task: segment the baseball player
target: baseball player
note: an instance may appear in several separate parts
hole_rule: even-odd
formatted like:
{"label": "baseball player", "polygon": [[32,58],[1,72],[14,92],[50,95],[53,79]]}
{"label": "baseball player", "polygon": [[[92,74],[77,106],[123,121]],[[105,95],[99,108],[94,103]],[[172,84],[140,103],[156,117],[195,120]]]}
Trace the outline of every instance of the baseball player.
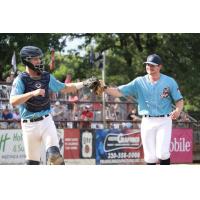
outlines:
{"label": "baseball player", "polygon": [[41,143],[43,142],[46,148],[47,160],[48,164],[60,165],[64,164],[64,160],[61,155],[59,149],[59,143],[56,128],[53,120],[51,114],[50,105],[49,90],[56,92],[71,93],[75,92],[81,88],[88,85],[88,81],[91,85],[91,79],[81,82],[75,83],[70,83],[66,84],[56,80],[54,76],[44,70],[44,66],[42,60],[43,53],[40,48],[33,46],[26,46],[21,49],[20,54],[21,59],[26,68],[25,72],[23,72],[17,76],[13,83],[12,89],[10,97],[10,103],[14,106],[19,106],[20,115],[23,134],[24,145],[26,157],[26,164],[31,165],[38,165],[40,161]]}
{"label": "baseball player", "polygon": [[[180,92],[176,81],[172,78],[161,73],[160,72],[162,65],[162,61],[159,55],[154,54],[148,56],[147,61],[143,63],[146,64],[146,70],[147,74],[142,77],[138,77],[126,85],[122,85],[117,88],[108,87],[104,87],[105,92],[111,95],[116,97],[125,96],[133,96],[137,98],[138,104],[138,113],[142,116],[141,131],[141,136],[143,144],[144,154],[144,159],[147,164],[155,165],[159,160],[161,165],[170,165],[170,146],[172,127],[172,121],[178,118],[183,108],[183,98]],[[172,110],[172,104],[174,101],[176,106],[175,110]]]}

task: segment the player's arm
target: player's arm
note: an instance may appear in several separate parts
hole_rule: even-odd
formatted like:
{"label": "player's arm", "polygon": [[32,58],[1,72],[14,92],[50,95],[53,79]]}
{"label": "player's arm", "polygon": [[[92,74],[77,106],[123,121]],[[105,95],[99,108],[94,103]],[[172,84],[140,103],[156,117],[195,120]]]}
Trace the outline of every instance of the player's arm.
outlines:
{"label": "player's arm", "polygon": [[120,92],[118,88],[111,87],[107,87],[104,91],[108,94],[115,97],[119,97],[123,96],[121,92]]}
{"label": "player's arm", "polygon": [[107,86],[103,84],[102,80],[98,80],[96,77],[92,77],[88,79],[87,79],[82,82],[75,83],[71,83],[65,84],[65,88],[61,90],[62,92],[66,93],[75,92],[80,89],[84,87],[86,87],[92,90],[95,94],[100,95],[101,95],[103,91],[104,91],[109,94],[116,97],[120,97],[123,96],[121,92],[120,92],[118,88],[111,87],[107,87]]}
{"label": "player's arm", "polygon": [[83,82],[80,82],[76,83],[69,83],[65,84],[65,87],[60,91],[63,93],[74,93],[78,90],[84,87]]}
{"label": "player's arm", "polygon": [[175,119],[179,119],[177,118],[179,117],[181,112],[183,109],[184,103],[183,99],[180,100],[175,103],[175,105],[176,107],[174,111],[172,111],[171,116],[171,118],[175,120]]}
{"label": "player's arm", "polygon": [[31,98],[35,96],[40,96],[38,95],[44,96],[45,94],[45,90],[43,89],[38,89],[30,92],[24,93],[24,85],[22,81],[18,76],[14,81],[13,83],[11,92],[10,97],[10,103],[12,106],[16,106],[24,103],[30,99]]}
{"label": "player's arm", "polygon": [[61,92],[66,93],[73,93],[80,89],[84,87],[86,87],[94,91],[96,91],[97,88],[101,88],[101,85],[99,81],[96,77],[92,77],[90,78],[89,78],[81,82],[73,83],[71,83],[65,84],[65,88],[61,90]]}
{"label": "player's arm", "polygon": [[77,83],[66,83],[68,84],[63,83],[58,80],[52,75],[50,73],[50,76],[49,89],[54,92],[69,93],[73,93],[77,91],[77,90],[81,88],[81,85],[80,88],[77,88],[75,84]]}
{"label": "player's arm", "polygon": [[177,83],[173,78],[171,84],[172,84],[171,89],[171,95],[174,101],[175,101],[175,105],[176,107],[174,111],[172,111],[171,116],[171,118],[175,120],[176,118],[177,120],[180,114],[183,109],[184,102],[183,100],[183,96],[182,96]]}
{"label": "player's arm", "polygon": [[181,100],[180,100],[175,103],[176,107],[175,111],[176,109],[176,112],[181,113],[182,109],[183,111],[184,102],[182,98]]}
{"label": "player's arm", "polygon": [[136,91],[135,86],[136,82],[135,80],[125,85],[123,85],[116,87],[110,87],[105,85],[102,80],[100,80],[101,86],[101,87],[105,88],[103,90],[108,94],[115,97],[130,96],[135,96]]}
{"label": "player's arm", "polygon": [[115,97],[119,97],[123,96],[123,95],[117,87],[110,87],[106,85],[105,84],[103,81],[104,80],[99,80],[99,84],[97,84],[97,86],[93,89],[97,91],[96,92],[94,91],[97,95],[99,89],[99,92],[100,90],[99,95],[103,94],[101,93],[104,92],[110,95]]}
{"label": "player's arm", "polygon": [[30,92],[24,93],[26,94],[15,95],[10,97],[10,103],[12,106],[16,106],[24,103],[30,99],[31,98],[35,96],[39,96],[40,95],[44,97],[45,93],[45,90],[43,89],[38,89]]}

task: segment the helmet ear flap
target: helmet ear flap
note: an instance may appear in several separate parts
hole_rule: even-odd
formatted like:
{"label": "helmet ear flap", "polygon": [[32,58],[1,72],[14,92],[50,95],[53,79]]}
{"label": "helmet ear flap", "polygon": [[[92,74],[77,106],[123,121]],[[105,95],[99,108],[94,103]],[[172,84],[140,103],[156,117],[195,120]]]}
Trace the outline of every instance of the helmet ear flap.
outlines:
{"label": "helmet ear flap", "polygon": [[23,58],[21,58],[22,63],[26,66],[27,65],[27,61]]}
{"label": "helmet ear flap", "polygon": [[22,61],[25,66],[27,66],[33,70],[33,71],[37,71],[35,68],[35,67],[32,63],[27,61],[27,60],[22,58]]}

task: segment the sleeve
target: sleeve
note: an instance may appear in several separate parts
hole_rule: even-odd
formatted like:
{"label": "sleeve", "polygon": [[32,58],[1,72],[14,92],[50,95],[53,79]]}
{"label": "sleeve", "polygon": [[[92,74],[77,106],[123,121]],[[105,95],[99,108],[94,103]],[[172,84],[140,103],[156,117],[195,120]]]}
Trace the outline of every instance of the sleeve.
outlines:
{"label": "sleeve", "polygon": [[129,83],[125,85],[122,85],[118,87],[119,91],[125,96],[133,96],[137,97],[137,79],[135,79]]}
{"label": "sleeve", "polygon": [[176,102],[182,99],[183,99],[183,97],[179,89],[177,82],[173,79],[172,78],[171,89],[171,93],[172,99]]}
{"label": "sleeve", "polygon": [[58,92],[66,87],[65,83],[63,83],[58,80],[56,80],[56,78],[52,75],[50,73],[50,77],[49,88],[54,92]]}
{"label": "sleeve", "polygon": [[14,80],[14,81],[12,85],[12,87],[10,97],[13,96],[23,94],[25,89],[24,85],[22,81],[19,76]]}

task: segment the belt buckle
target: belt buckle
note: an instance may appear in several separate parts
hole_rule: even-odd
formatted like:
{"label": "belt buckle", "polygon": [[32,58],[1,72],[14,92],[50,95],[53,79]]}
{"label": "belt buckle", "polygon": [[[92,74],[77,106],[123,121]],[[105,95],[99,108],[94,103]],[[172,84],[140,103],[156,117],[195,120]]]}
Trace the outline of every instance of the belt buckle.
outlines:
{"label": "belt buckle", "polygon": [[28,123],[33,122],[40,121],[44,119],[50,115],[48,114],[45,115],[37,118],[28,119],[24,119],[23,122],[24,123]]}
{"label": "belt buckle", "polygon": [[48,117],[50,115],[48,114],[47,114],[43,116],[42,115],[43,119],[44,119]]}
{"label": "belt buckle", "polygon": [[[40,121],[41,120],[44,118],[40,117],[36,117],[38,118],[33,118],[29,121],[33,122]],[[41,118],[42,118],[42,119],[41,119]]]}
{"label": "belt buckle", "polygon": [[24,123],[30,122],[28,123],[33,122],[37,121],[38,118],[34,118],[30,119],[26,119],[26,122]]}
{"label": "belt buckle", "polygon": [[30,119],[25,119],[21,122],[26,123],[30,123]]}
{"label": "belt buckle", "polygon": [[40,121],[44,119],[44,117],[42,115],[41,117],[35,118],[31,121],[35,122]]}
{"label": "belt buckle", "polygon": [[47,116],[48,118],[48,115],[44,115],[45,116],[42,116],[44,120]]}

